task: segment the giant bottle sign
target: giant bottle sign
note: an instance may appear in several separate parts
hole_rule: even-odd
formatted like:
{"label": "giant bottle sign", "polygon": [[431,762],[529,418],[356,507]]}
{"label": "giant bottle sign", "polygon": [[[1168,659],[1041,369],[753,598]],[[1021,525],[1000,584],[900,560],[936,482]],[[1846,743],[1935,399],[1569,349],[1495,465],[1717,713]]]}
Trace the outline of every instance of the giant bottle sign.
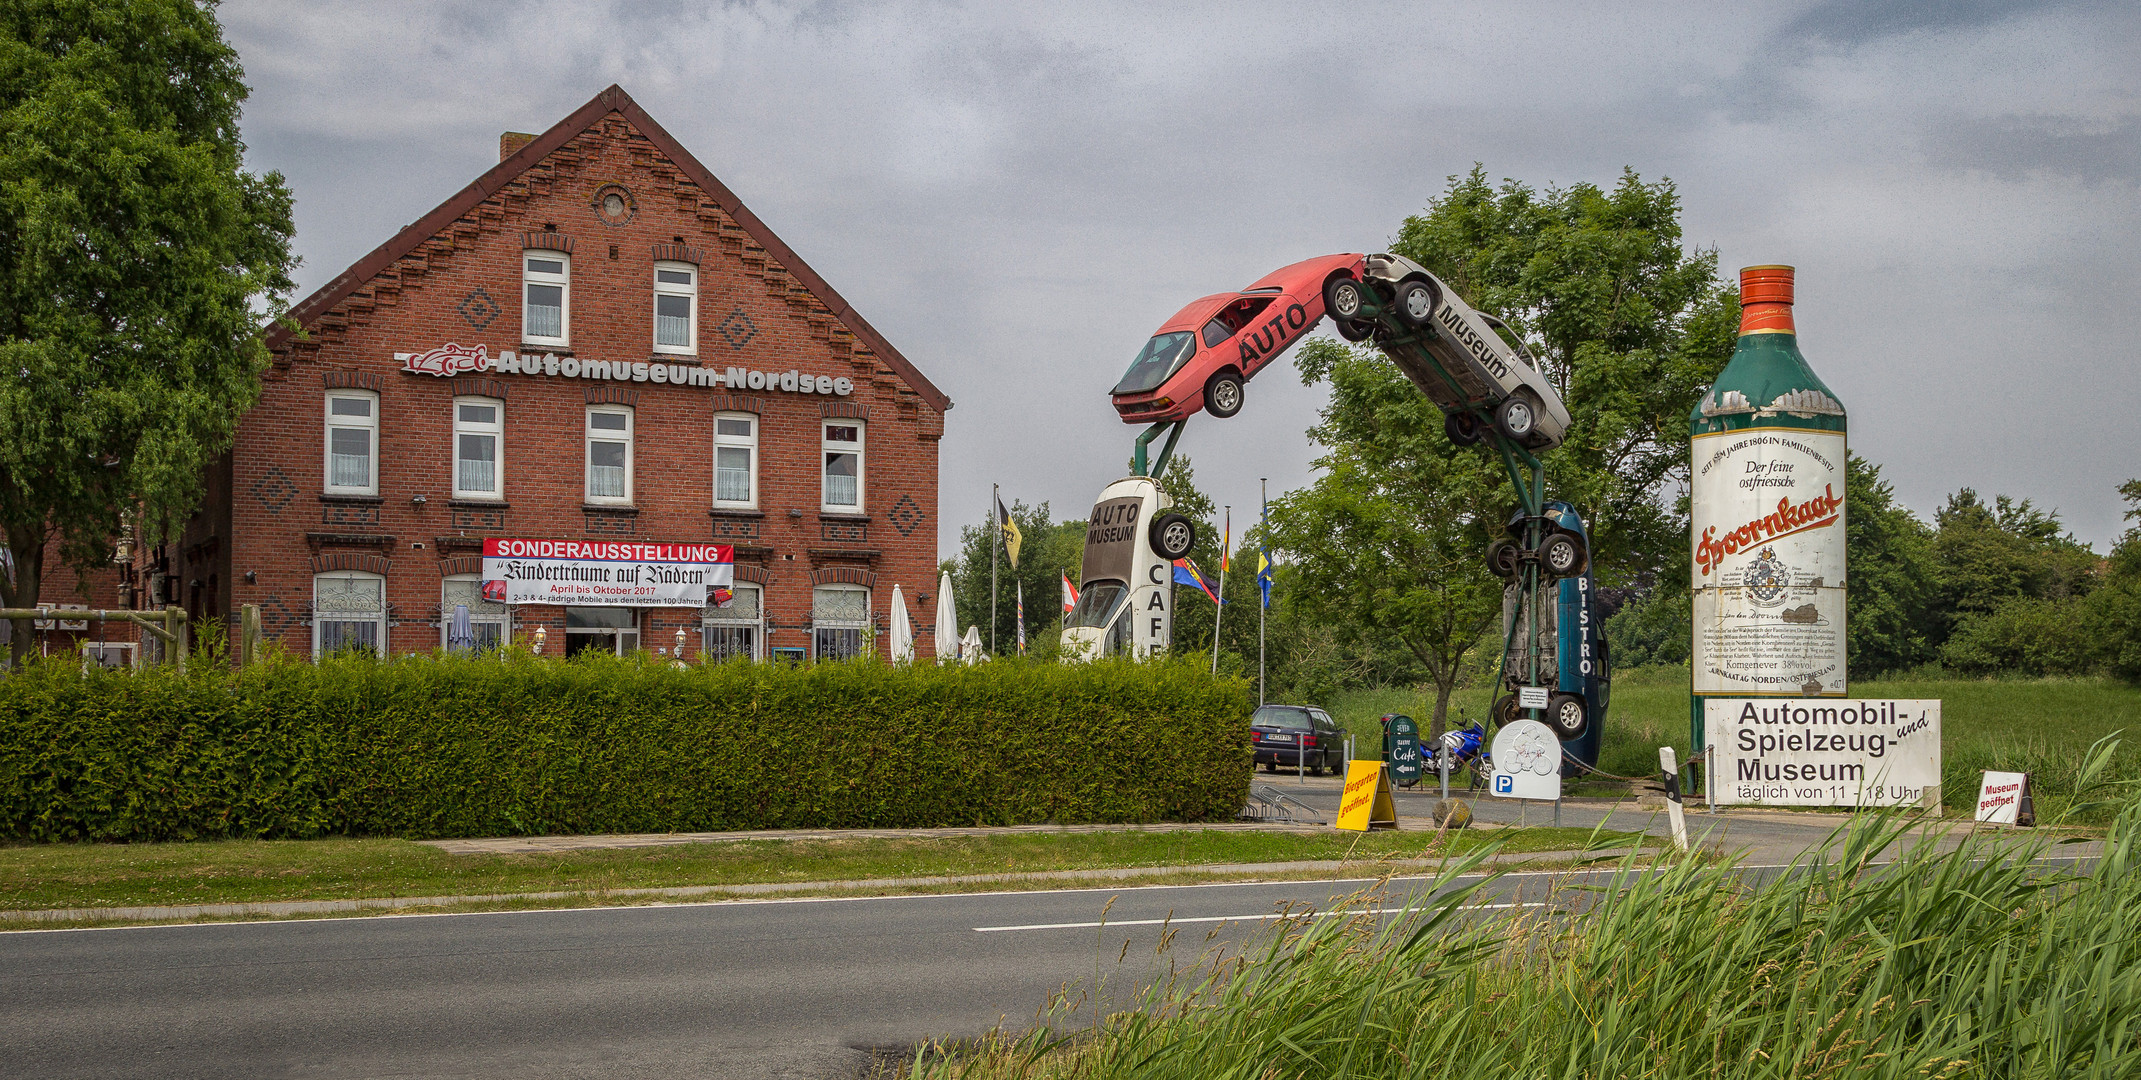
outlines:
{"label": "giant bottle sign", "polygon": [[1843,407],[1800,356],[1792,317],[1793,269],[1786,266],[1756,266],[1741,270],[1743,318],[1735,354],[1691,415],[1692,448],[1691,517],[1693,616],[1693,690],[1697,695],[1842,697],[1846,692],[1846,419]]}

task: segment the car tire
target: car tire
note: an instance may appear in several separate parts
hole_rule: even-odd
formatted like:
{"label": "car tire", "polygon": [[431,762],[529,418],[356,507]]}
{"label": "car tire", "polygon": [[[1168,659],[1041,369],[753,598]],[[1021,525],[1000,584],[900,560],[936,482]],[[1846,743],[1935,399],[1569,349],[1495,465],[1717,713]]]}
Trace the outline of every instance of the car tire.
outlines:
{"label": "car tire", "polygon": [[1583,698],[1570,694],[1555,694],[1550,697],[1547,719],[1548,725],[1560,739],[1567,741],[1581,738],[1589,729],[1589,719]]}
{"label": "car tire", "polygon": [[1522,549],[1513,541],[1506,538],[1496,540],[1490,544],[1487,555],[1487,562],[1490,569],[1496,576],[1506,580],[1512,580],[1516,577]]}
{"label": "car tire", "polygon": [[1431,324],[1439,299],[1433,286],[1422,280],[1409,280],[1398,285],[1394,299],[1394,306],[1400,319],[1413,327],[1424,327]]}
{"label": "car tire", "polygon": [[1195,525],[1190,519],[1180,513],[1168,512],[1154,519],[1149,531],[1149,538],[1152,549],[1163,558],[1171,561],[1186,557],[1194,547],[1196,536]]}
{"label": "car tire", "polygon": [[1537,429],[1538,417],[1537,406],[1525,394],[1512,394],[1501,403],[1495,411],[1496,428],[1505,437],[1513,441],[1522,442],[1530,437]]}
{"label": "car tire", "polygon": [[1523,718],[1522,710],[1518,708],[1518,697],[1513,694],[1504,694],[1494,700],[1490,708],[1490,718],[1497,728]]}
{"label": "car tire", "polygon": [[1576,577],[1584,572],[1587,563],[1581,543],[1573,536],[1566,533],[1556,532],[1548,536],[1539,549],[1540,561],[1550,576],[1557,579]]}
{"label": "car tire", "polygon": [[1468,412],[1451,412],[1446,414],[1445,423],[1446,436],[1453,445],[1461,447],[1475,444],[1480,441],[1480,432],[1477,418]]}
{"label": "car tire", "polygon": [[1365,289],[1361,282],[1349,277],[1337,276],[1329,280],[1324,288],[1325,313],[1341,326],[1358,321],[1367,301]]}
{"label": "car tire", "polygon": [[1244,387],[1241,377],[1231,372],[1221,372],[1214,375],[1207,383],[1204,389],[1205,410],[1216,418],[1230,418],[1239,412],[1244,402]]}
{"label": "car tire", "polygon": [[1373,328],[1371,324],[1354,320],[1334,319],[1334,325],[1339,336],[1349,342],[1364,342],[1373,336]]}

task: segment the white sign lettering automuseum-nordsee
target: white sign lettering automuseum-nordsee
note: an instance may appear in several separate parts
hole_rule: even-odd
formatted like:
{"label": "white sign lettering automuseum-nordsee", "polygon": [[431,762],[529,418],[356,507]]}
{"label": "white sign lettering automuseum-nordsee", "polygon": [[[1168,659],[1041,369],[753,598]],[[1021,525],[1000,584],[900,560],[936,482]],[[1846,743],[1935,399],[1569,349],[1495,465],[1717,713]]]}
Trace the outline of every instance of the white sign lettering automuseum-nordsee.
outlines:
{"label": "white sign lettering automuseum-nordsee", "polygon": [[1709,699],[1705,701],[1705,733],[1710,745],[1710,791],[1718,804],[1874,807],[1939,804],[1941,779],[1940,700],[1787,698]]}
{"label": "white sign lettering automuseum-nordsee", "polygon": [[706,604],[710,590],[733,588],[733,549],[730,545],[492,539],[485,539],[482,566],[484,595],[492,601],[515,604],[701,608]]}

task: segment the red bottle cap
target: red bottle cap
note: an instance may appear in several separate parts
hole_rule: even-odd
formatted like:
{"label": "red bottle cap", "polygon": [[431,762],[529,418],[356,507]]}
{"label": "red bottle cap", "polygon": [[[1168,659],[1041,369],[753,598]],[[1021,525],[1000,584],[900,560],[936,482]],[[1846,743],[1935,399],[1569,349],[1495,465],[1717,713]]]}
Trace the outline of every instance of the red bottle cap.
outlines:
{"label": "red bottle cap", "polygon": [[1743,309],[1740,334],[1765,333],[1796,333],[1791,311],[1794,298],[1794,268],[1786,265],[1759,265],[1742,268],[1740,272],[1740,290]]}

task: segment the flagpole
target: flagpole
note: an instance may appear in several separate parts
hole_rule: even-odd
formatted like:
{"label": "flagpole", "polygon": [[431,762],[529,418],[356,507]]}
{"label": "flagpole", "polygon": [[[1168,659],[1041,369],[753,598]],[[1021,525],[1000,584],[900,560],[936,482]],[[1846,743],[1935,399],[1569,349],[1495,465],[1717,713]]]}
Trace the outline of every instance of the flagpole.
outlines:
{"label": "flagpole", "polygon": [[991,527],[991,601],[990,654],[995,655],[997,651],[996,635],[998,580],[998,550],[1002,537],[1002,527],[997,508],[999,502],[998,485],[992,483],[992,495],[987,518]]}
{"label": "flagpole", "polygon": [[[1265,702],[1265,631],[1268,600],[1262,590],[1263,584],[1262,575],[1268,572],[1268,568],[1259,563],[1259,672],[1258,679],[1260,708]],[[1268,550],[1268,478],[1260,478],[1260,523],[1267,533],[1262,539],[1263,546]]]}
{"label": "flagpole", "polygon": [[1220,647],[1220,629],[1223,612],[1226,577],[1231,554],[1225,549],[1230,542],[1231,528],[1231,508],[1229,504],[1225,509],[1225,524],[1223,532],[1219,586],[1220,602],[1215,605],[1215,622],[1212,673],[1216,676]]}

